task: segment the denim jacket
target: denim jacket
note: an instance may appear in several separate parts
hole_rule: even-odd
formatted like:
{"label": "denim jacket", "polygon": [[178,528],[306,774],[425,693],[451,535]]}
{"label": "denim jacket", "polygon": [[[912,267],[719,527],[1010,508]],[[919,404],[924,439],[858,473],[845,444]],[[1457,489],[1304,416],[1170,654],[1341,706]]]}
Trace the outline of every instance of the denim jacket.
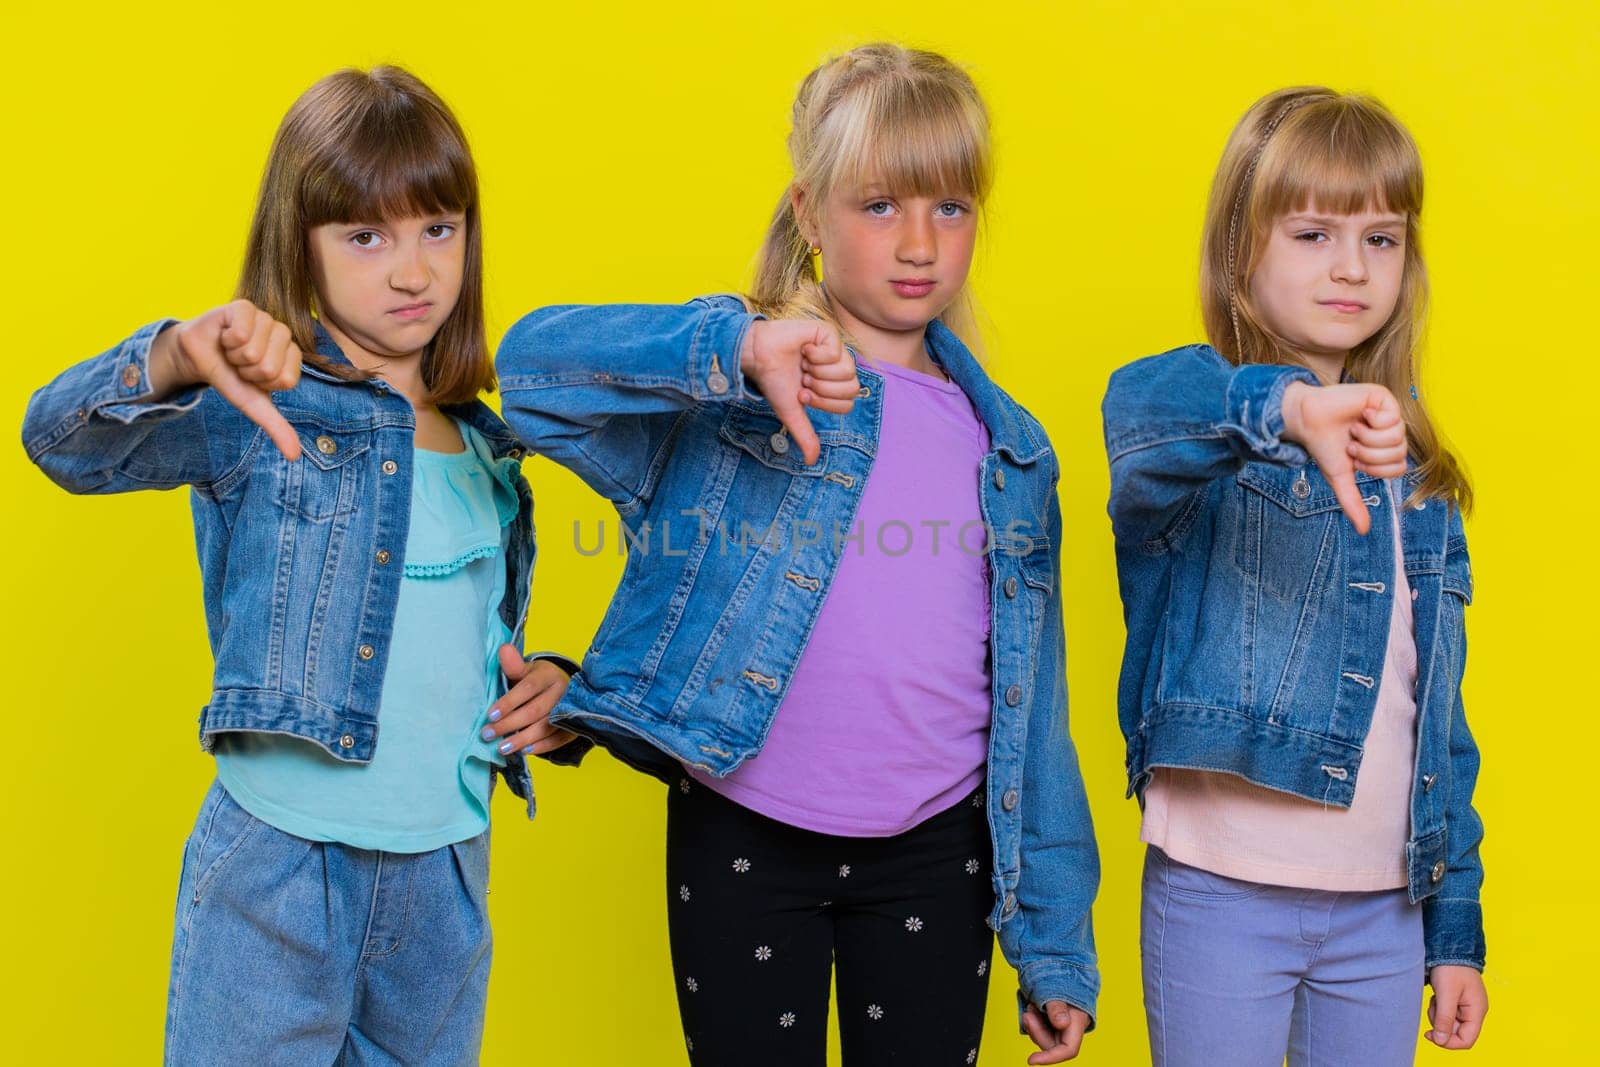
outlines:
{"label": "denim jacket", "polygon": [[[370,762],[379,734],[379,702],[404,563],[411,497],[414,414],[409,401],[381,381],[348,382],[306,365],[295,389],[273,393],[273,402],[301,436],[302,458],[288,462],[263,432],[213,390],[197,386],[153,402],[148,377],[149,353],[156,336],[175,319],[146,325],[113,349],[68,369],[32,396],[22,429],[26,452],[55,483],[76,494],[189,487],[214,672],[212,696],[200,715],[200,742],[208,752],[217,734],[229,731],[284,732],[316,743],[339,761]],[[474,427],[489,445],[494,474],[515,490],[521,512],[505,533],[506,592],[499,613],[520,647],[534,553],[531,493],[519,470],[522,448],[491,409],[476,401],[445,409]],[[533,789],[525,762],[514,754],[501,772],[533,814]],[[349,362],[320,327],[317,352],[334,362]]]}
{"label": "denim jacket", "polygon": [[[509,330],[497,356],[507,420],[530,447],[571,469],[615,505],[631,547],[618,589],[582,666],[551,720],[593,737],[626,762],[666,778],[680,776],[683,763],[723,776],[761,749],[843,554],[837,531],[849,532],[874,459],[882,410],[881,375],[858,367],[862,390],[850,414],[807,411],[822,443],[820,460],[808,466],[739,369],[740,346],[754,317],[737,298],[722,295],[673,306],[549,307],[533,312]],[[1098,981],[1090,919],[1099,866],[1087,801],[1068,727],[1059,567],[1058,465],[1041,425],[993,384],[961,342],[938,322],[927,331],[932,354],[973,403],[993,442],[981,465],[981,511],[990,528],[992,722],[986,775],[995,901],[989,920],[1033,1003],[1061,1000],[1093,1013]]]}
{"label": "denim jacket", "polygon": [[1384,665],[1394,591],[1393,523],[1400,523],[1404,570],[1415,597],[1417,739],[1406,859],[1409,899],[1422,903],[1427,965],[1460,964],[1483,968],[1485,951],[1480,905],[1482,824],[1471,803],[1479,761],[1459,694],[1465,656],[1464,609],[1472,598],[1472,578],[1459,509],[1436,500],[1395,511],[1381,481],[1362,474],[1356,479],[1372,517],[1371,533],[1361,537],[1344,517],[1329,485],[1301,447],[1283,439],[1282,396],[1291,381],[1318,382],[1303,368],[1279,365],[1232,366],[1209,346],[1195,345],[1134,362],[1112,375],[1102,409],[1111,476],[1110,507],[1128,636],[1117,701],[1127,748],[1129,791],[1142,793],[1153,768],[1165,766],[1229,772],[1270,788],[1346,809],[1354,796]]}

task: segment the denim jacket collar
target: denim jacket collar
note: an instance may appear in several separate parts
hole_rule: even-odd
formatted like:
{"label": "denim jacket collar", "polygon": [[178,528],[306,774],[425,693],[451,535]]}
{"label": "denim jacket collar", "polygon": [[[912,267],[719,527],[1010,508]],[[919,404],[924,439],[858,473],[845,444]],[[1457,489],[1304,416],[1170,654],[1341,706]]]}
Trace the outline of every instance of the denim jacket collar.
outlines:
{"label": "denim jacket collar", "polygon": [[988,430],[993,447],[1020,464],[1030,464],[1050,452],[1050,446],[1017,411],[1016,406],[1002,395],[965,344],[942,322],[935,320],[926,327],[929,350],[935,360],[970,399]]}
{"label": "denim jacket collar", "polygon": [[[441,410],[466,421],[485,439],[495,460],[520,460],[526,452],[520,442],[499,417],[479,399],[460,404],[441,404]],[[334,365],[349,367],[354,366],[320,321],[314,321],[314,336],[316,353]],[[331,383],[339,383],[349,381],[308,364],[301,372]],[[386,391],[392,387],[377,379],[371,379],[374,388]],[[497,472],[505,481],[504,472],[497,468]]]}

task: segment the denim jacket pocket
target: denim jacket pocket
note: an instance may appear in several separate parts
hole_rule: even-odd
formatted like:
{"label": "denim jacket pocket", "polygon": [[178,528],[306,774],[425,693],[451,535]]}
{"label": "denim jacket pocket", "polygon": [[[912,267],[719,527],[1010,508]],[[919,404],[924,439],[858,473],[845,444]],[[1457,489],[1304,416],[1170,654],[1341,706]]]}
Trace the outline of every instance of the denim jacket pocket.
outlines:
{"label": "denim jacket pocket", "polygon": [[1473,598],[1473,581],[1469,565],[1464,558],[1454,555],[1447,559],[1442,579],[1443,591],[1458,598],[1463,606],[1471,605]]}
{"label": "denim jacket pocket", "polygon": [[1024,583],[1048,596],[1054,589],[1054,549],[1048,537],[1038,536],[1030,538],[1016,538],[1007,550],[1017,558],[1021,576]]}
{"label": "denim jacket pocket", "polygon": [[276,469],[277,502],[288,511],[313,522],[325,522],[354,510],[359,497],[364,464],[352,463],[370,451],[372,432],[369,428],[330,427],[300,413],[285,413],[301,438],[302,458],[294,462],[287,461],[274,448],[264,452]]}
{"label": "denim jacket pocket", "polygon": [[1236,544],[1236,562],[1247,581],[1253,580],[1274,596],[1288,600],[1303,600],[1326,591],[1337,579],[1343,515],[1331,487],[1313,467],[1284,468],[1252,463],[1236,476],[1243,519]]}
{"label": "denim jacket pocket", "polygon": [[770,409],[758,409],[740,405],[732,405],[718,430],[721,440],[747,454],[766,467],[799,477],[820,477],[826,473],[831,447],[824,437],[818,462],[807,466],[798,447]]}

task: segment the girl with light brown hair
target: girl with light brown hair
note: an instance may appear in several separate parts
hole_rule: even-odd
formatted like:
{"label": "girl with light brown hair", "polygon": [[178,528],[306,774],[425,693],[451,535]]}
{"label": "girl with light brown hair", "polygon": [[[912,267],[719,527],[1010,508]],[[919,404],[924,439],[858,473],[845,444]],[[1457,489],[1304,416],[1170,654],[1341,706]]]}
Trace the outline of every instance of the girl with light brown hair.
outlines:
{"label": "girl with light brown hair", "polygon": [[1118,700],[1131,793],[1140,796],[1146,857],[1141,933],[1146,1009],[1156,1065],[1404,1063],[1413,1059],[1424,983],[1434,986],[1427,1037],[1442,1048],[1470,1048],[1484,1019],[1481,823],[1471,804],[1479,757],[1461,703],[1465,612],[1473,587],[1461,517],[1473,498],[1461,466],[1440,440],[1415,376],[1428,287],[1419,238],[1423,187],[1420,155],[1408,130],[1379,102],[1318,87],[1270,93],[1249,109],[1227,142],[1213,185],[1202,240],[1201,299],[1209,341],[1138,361],[1114,373],[1103,406],[1111,480],[1110,507],[1128,635]]}

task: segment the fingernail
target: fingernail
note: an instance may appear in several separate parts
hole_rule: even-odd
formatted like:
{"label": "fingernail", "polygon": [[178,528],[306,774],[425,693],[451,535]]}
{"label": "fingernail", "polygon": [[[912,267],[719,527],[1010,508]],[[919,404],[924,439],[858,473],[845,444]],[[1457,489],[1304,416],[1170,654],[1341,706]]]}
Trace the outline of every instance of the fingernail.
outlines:
{"label": "fingernail", "polygon": [[481,738],[486,741],[492,740],[495,736],[495,732],[492,728],[486,727],[480,733]]}
{"label": "fingernail", "polygon": [[509,741],[502,742],[498,747],[499,752],[503,754],[509,754],[513,748],[513,743]]}
{"label": "fingernail", "polygon": [[534,754],[534,746],[531,744],[523,749],[524,754]]}
{"label": "fingernail", "polygon": [[502,716],[501,710],[497,708],[490,708],[487,718],[488,722],[493,723],[498,721]]}

